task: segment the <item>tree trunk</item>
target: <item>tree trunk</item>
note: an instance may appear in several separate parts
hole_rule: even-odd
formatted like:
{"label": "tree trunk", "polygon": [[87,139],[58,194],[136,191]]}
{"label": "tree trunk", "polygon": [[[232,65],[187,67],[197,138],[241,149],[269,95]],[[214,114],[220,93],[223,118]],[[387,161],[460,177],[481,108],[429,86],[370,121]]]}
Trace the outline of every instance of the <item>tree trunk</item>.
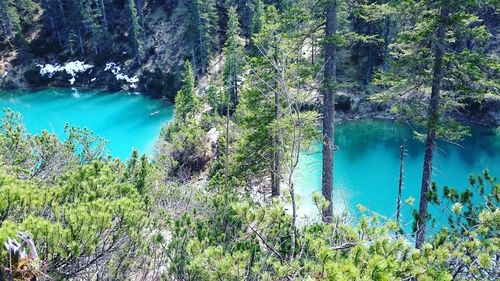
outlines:
{"label": "tree trunk", "polygon": [[333,214],[332,196],[334,185],[333,181],[334,149],[334,114],[335,110],[334,105],[334,87],[336,72],[335,57],[336,47],[332,37],[336,34],[336,0],[330,0],[327,5],[326,18],[326,38],[327,42],[325,46],[324,92],[323,111],[323,160],[322,183],[322,194],[329,203],[327,208],[323,212],[323,221],[327,223],[331,223]]}
{"label": "tree trunk", "polygon": [[143,27],[143,33],[145,30],[145,21],[143,7],[144,5],[143,0],[136,0],[135,4],[136,4],[137,9],[142,29]]}
{"label": "tree trunk", "polygon": [[389,16],[386,16],[384,19],[385,24],[384,29],[384,35],[383,54],[383,62],[382,69],[385,73],[388,69],[389,49],[389,45],[390,25],[390,20]]}
{"label": "tree trunk", "polygon": [[[275,197],[280,195],[280,173],[281,169],[280,160],[280,133],[278,128],[274,134],[273,141],[273,151],[271,183],[271,188],[272,196]],[[276,89],[274,92],[274,101],[275,119],[279,124],[280,115],[280,111],[278,91]]]}
{"label": "tree trunk", "polygon": [[[236,88],[234,85],[234,82],[231,82],[232,86],[227,91],[227,95],[226,116],[226,153],[225,172],[226,184],[228,184],[229,180],[229,173],[228,175],[229,169],[229,155],[230,151],[229,132],[230,127],[229,129],[230,105],[231,97]],[[230,81],[235,78],[233,76],[233,71],[232,64],[229,64],[229,72],[230,70],[229,77]]]}
{"label": "tree trunk", "polygon": [[61,0],[58,0],[58,5],[61,18],[62,29],[64,33],[64,34],[60,36],[63,37],[64,36],[66,46],[69,48],[71,54],[74,54],[73,46],[71,42],[70,35],[71,33],[69,29],[68,28],[67,22],[63,5]]}
{"label": "tree trunk", "polygon": [[80,48],[81,54],[84,55],[85,53],[83,42],[83,39],[81,34],[81,30],[79,27],[77,30],[78,38],[78,40]]}
{"label": "tree trunk", "polygon": [[313,34],[311,38],[311,63],[313,66],[315,62],[314,58],[315,60],[315,50],[316,38],[314,34]]}
{"label": "tree trunk", "polygon": [[229,169],[228,171],[229,165],[229,155],[230,151],[229,132],[229,121],[230,113],[229,115],[230,108],[230,104],[231,96],[230,91],[227,91],[227,97],[226,116],[226,155],[225,172],[224,170],[226,180],[226,184],[228,187],[229,183],[229,173],[228,175]]}
{"label": "tree trunk", "polygon": [[367,62],[365,68],[365,79],[364,83],[365,85],[369,85],[372,79],[373,72],[374,68],[374,56],[373,52],[375,51],[370,50],[368,55]]}
{"label": "tree trunk", "polygon": [[54,21],[54,17],[51,15],[49,15],[49,19],[51,27],[51,30],[53,34],[54,38],[58,43],[58,44],[62,46],[62,42],[60,33],[57,26]]}
{"label": "tree trunk", "polygon": [[108,27],[108,23],[106,13],[104,0],[100,0],[101,8],[102,12],[103,20],[105,27],[106,32],[108,32],[109,31]]}
{"label": "tree trunk", "polygon": [[398,194],[397,201],[396,220],[396,221],[399,227],[400,224],[401,202],[403,181],[404,167],[405,146],[405,141],[404,139],[401,146],[400,161],[400,170],[399,177]]}
{"label": "tree trunk", "polygon": [[198,77],[198,75],[196,63],[196,58],[195,51],[194,42],[192,42],[191,47],[192,66],[195,78],[196,80]]}
{"label": "tree trunk", "polygon": [[200,47],[201,74],[202,76],[205,75],[206,71],[206,66],[205,53],[206,49],[204,45],[203,34],[204,36],[204,26],[202,22],[201,16],[199,15],[201,11],[199,11],[198,14],[198,19],[199,35],[198,33],[199,39],[199,45],[200,43],[199,49]]}
{"label": "tree trunk", "polygon": [[434,59],[431,95],[428,113],[428,130],[426,139],[423,172],[419,210],[419,215],[417,219],[416,240],[416,248],[421,248],[425,240],[426,225],[428,213],[428,200],[427,195],[431,182],[432,168],[433,154],[436,138],[436,130],[439,125],[439,110],[441,83],[443,72],[442,66],[443,62],[443,57],[445,52],[444,47],[444,42],[449,13],[449,0],[441,0],[440,20],[436,35],[436,41],[434,45]]}

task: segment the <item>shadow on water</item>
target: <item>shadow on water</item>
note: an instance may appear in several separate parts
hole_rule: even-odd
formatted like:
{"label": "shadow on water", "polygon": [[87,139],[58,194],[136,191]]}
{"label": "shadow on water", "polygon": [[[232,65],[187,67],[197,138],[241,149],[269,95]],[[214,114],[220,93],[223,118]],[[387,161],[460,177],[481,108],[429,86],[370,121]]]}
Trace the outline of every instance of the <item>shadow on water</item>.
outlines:
{"label": "shadow on water", "polygon": [[[353,162],[360,161],[372,150],[380,146],[385,152],[390,154],[391,158],[399,158],[402,141],[406,139],[406,154],[413,158],[423,157],[424,143],[415,138],[414,134],[408,126],[385,121],[364,120],[362,121],[351,121],[342,123],[336,126],[335,139],[338,151],[344,155],[346,159]],[[472,126],[470,130],[471,135],[456,143],[450,143],[443,141],[438,141],[436,152],[437,157],[446,158],[454,154],[458,155],[463,163],[469,168],[474,167],[475,163],[483,156],[487,156],[500,157],[500,137],[497,131],[494,129]],[[487,163],[492,165],[495,163]]]}
{"label": "shadow on water", "polygon": [[380,147],[385,151],[393,156],[399,157],[399,149],[403,140],[406,139],[409,152],[412,153],[419,151],[419,142],[414,138],[410,129],[406,126],[385,121],[363,120],[361,121],[350,121],[339,124],[336,128],[335,137],[336,145],[339,151],[345,156],[347,160],[354,162],[362,160],[369,152]]}

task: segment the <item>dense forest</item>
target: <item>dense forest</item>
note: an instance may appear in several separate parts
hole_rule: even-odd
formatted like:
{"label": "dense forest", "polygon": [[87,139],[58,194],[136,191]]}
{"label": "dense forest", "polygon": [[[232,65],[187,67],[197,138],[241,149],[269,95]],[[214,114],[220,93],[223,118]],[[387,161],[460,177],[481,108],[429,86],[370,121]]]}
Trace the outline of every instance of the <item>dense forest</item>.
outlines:
{"label": "dense forest", "polygon": [[[472,123],[496,127],[500,125],[500,69],[498,33],[500,18],[498,1],[446,0],[294,0],[271,1],[249,0],[0,0],[0,86],[6,89],[21,87],[81,87],[142,92],[175,103],[174,120],[163,127],[152,158],[134,151],[127,161],[120,160],[107,153],[107,141],[88,130],[67,124],[63,140],[47,130],[35,135],[28,131],[20,114],[6,108],[0,122],[0,242],[6,246],[0,250],[0,280],[499,280],[500,183],[486,168],[481,175],[463,175],[463,188],[442,187],[433,181],[437,141],[456,142],[470,134],[467,126]],[[402,175],[394,216],[385,217],[359,204],[360,215],[334,211],[335,127],[340,118],[382,117],[410,125],[416,138],[425,145],[419,199],[401,197]],[[318,219],[305,222],[297,218],[298,200],[295,175],[302,152],[316,142],[322,145],[322,192],[313,194]],[[437,206],[446,215],[447,225],[436,228],[428,206]],[[400,218],[402,206],[413,208],[413,218]],[[404,167],[404,145],[401,150],[401,175]],[[411,231],[402,226],[408,222],[413,225]]]}

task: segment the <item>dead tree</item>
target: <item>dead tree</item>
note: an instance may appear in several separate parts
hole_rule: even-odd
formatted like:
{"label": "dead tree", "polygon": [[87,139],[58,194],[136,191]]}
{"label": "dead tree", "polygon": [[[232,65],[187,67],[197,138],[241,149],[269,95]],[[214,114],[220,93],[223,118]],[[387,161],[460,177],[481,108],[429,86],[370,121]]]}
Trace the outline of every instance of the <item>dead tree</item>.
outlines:
{"label": "dead tree", "polygon": [[400,225],[400,221],[401,205],[402,190],[403,182],[404,166],[405,148],[405,144],[406,140],[404,139],[403,139],[401,147],[400,158],[400,168],[399,177],[398,194],[397,201],[396,218],[397,224]]}

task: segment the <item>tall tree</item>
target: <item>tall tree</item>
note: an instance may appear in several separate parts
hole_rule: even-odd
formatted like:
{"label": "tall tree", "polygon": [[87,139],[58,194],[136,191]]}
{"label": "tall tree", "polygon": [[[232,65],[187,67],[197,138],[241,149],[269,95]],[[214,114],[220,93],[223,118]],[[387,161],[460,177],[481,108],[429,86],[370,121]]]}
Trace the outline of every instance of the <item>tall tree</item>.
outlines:
{"label": "tall tree", "polygon": [[84,0],[80,1],[81,11],[82,23],[85,28],[86,33],[90,34],[91,45],[92,51],[93,49],[94,54],[98,54],[101,48],[103,36],[105,35],[105,31],[101,28],[103,27],[99,24],[98,17],[98,10],[94,9],[93,2],[92,0]]}
{"label": "tall tree", "polygon": [[187,21],[183,36],[184,36],[186,44],[190,48],[191,54],[191,59],[195,73],[203,75],[206,73],[208,63],[219,42],[217,34],[217,12],[215,8],[215,0],[209,0],[205,1],[199,0],[188,0],[185,4],[181,3],[180,9],[183,10]]}
{"label": "tall tree", "polygon": [[10,0],[0,0],[0,39],[5,41],[12,45],[12,41],[15,37],[21,30],[21,22],[18,11]]}
{"label": "tall tree", "polygon": [[335,111],[334,96],[336,69],[335,59],[336,49],[335,38],[337,21],[336,0],[328,0],[326,7],[326,18],[325,45],[324,49],[325,55],[324,78],[323,101],[323,150],[322,185],[322,194],[329,203],[323,212],[322,218],[324,222],[331,223],[333,214],[333,205],[332,200],[334,184],[333,182],[334,178],[333,172],[334,166],[334,115]]}
{"label": "tall tree", "polygon": [[238,100],[238,95],[240,86],[242,79],[244,60],[244,50],[239,37],[239,26],[236,9],[231,7],[228,13],[227,34],[227,38],[224,50],[225,63],[223,70],[223,76],[224,88],[227,94],[226,97],[226,158],[225,175],[228,176],[230,145],[229,124],[230,112],[235,110]]}
{"label": "tall tree", "polygon": [[228,97],[228,102],[229,104],[233,99],[234,103],[231,107],[233,111],[238,101],[238,93],[241,82],[245,60],[244,61],[245,56],[242,41],[239,35],[240,31],[237,15],[235,8],[231,7],[228,14],[227,33],[226,31],[227,38],[223,52],[225,59],[225,63],[223,69],[223,79],[224,87],[230,97]]}
{"label": "tall tree", "polygon": [[263,22],[264,7],[264,3],[260,0],[256,0],[254,5],[253,6],[252,20],[251,23],[252,23],[251,30],[251,34],[255,34],[259,32],[261,30]]}
{"label": "tall tree", "polygon": [[[74,0],[66,0],[66,11],[68,15],[68,23],[70,32],[68,34],[69,38],[68,39],[69,44],[74,45],[76,38],[76,46],[79,50],[82,55],[86,53],[85,42],[84,25],[83,25],[85,13],[83,12],[83,8],[86,1]],[[73,51],[73,47],[71,47],[71,51]]]}
{"label": "tall tree", "polygon": [[[393,111],[401,117],[415,123],[417,137],[425,142],[425,148],[419,208],[415,215],[414,230],[416,234],[415,246],[420,249],[425,241],[427,222],[430,218],[428,207],[430,200],[435,197],[431,188],[432,183],[433,160],[437,139],[456,140],[467,134],[466,129],[454,120],[451,111],[455,110],[471,100],[480,100],[487,94],[498,95],[498,79],[493,78],[498,68],[498,59],[485,48],[485,43],[490,36],[483,21],[478,16],[478,12],[485,3],[472,1],[440,0],[439,2],[427,1],[409,1],[399,6],[398,20],[403,26],[392,52],[394,57],[390,59],[392,67],[387,71],[380,73],[377,83],[388,88],[374,98],[389,101],[393,104]],[[462,44],[463,40],[474,43]]]}
{"label": "tall tree", "polygon": [[44,11],[45,21],[46,19],[46,25],[50,26],[50,29],[52,34],[53,40],[57,42],[63,49],[73,55],[74,51],[72,40],[71,31],[72,26],[68,22],[68,14],[65,7],[69,4],[67,2],[63,3],[63,0],[43,0],[41,4]]}
{"label": "tall tree", "polygon": [[293,176],[298,157],[297,152],[306,147],[305,143],[312,130],[305,131],[312,123],[309,118],[313,115],[302,106],[310,95],[309,83],[320,76],[298,50],[302,44],[302,39],[296,27],[301,24],[301,19],[291,12],[282,18],[275,6],[267,6],[262,18],[262,30],[253,36],[254,48],[257,55],[249,57],[248,72],[246,72],[240,100],[237,106],[236,120],[240,126],[241,135],[237,142],[234,154],[234,173],[240,173],[239,177],[264,181],[269,184],[272,197],[281,195],[281,186],[289,187],[293,194]]}
{"label": "tall tree", "polygon": [[399,172],[398,191],[397,201],[396,214],[396,222],[399,227],[400,223],[400,219],[402,204],[402,193],[403,185],[404,167],[405,147],[406,140],[404,138],[401,145],[400,160],[400,168]]}
{"label": "tall tree", "polygon": [[193,70],[190,62],[186,61],[184,65],[183,79],[182,82],[183,83],[182,87],[178,92],[175,98],[175,115],[176,119],[180,122],[185,122],[189,118],[193,118],[195,115],[200,104],[195,92],[195,80]]}
{"label": "tall tree", "polygon": [[439,123],[439,110],[441,83],[443,76],[443,57],[445,53],[444,47],[446,31],[449,18],[449,0],[441,0],[440,8],[439,21],[437,28],[434,45],[431,97],[429,103],[428,115],[427,134],[425,144],[425,151],[421,189],[421,195],[419,207],[419,218],[417,219],[416,248],[421,248],[425,240],[426,224],[428,213],[428,199],[427,195],[430,188],[431,182],[432,169],[434,150],[436,142],[436,134]]}
{"label": "tall tree", "polygon": [[98,12],[100,16],[101,18],[102,16],[102,21],[104,25],[104,28],[106,32],[109,32],[108,21],[108,19],[106,11],[106,0],[96,0],[97,2],[96,1],[98,8]]}
{"label": "tall tree", "polygon": [[136,60],[139,61],[141,60],[143,53],[143,49],[141,37],[141,27],[139,23],[139,19],[138,17],[136,5],[134,0],[126,0],[125,9],[127,13],[128,19],[128,27],[130,39]]}

